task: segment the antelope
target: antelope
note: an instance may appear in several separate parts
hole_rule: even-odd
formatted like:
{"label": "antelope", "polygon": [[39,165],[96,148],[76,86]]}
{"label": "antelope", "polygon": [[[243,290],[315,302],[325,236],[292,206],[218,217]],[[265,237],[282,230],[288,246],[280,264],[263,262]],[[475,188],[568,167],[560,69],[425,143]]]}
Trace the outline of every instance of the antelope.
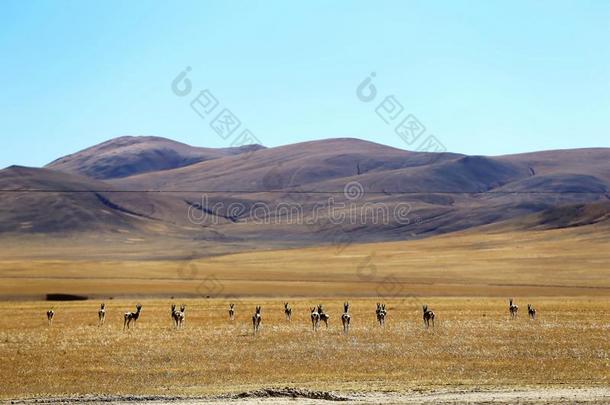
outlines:
{"label": "antelope", "polygon": [[105,303],[103,303],[100,305],[100,309],[98,311],[98,326],[102,326],[104,324],[106,312],[105,309]]}
{"label": "antelope", "polygon": [[228,313],[229,311],[229,318],[230,320],[234,320],[235,318],[235,311],[234,306],[236,306],[232,303],[230,303],[230,307]]}
{"label": "antelope", "polygon": [[385,304],[377,303],[376,313],[377,321],[379,322],[380,326],[384,326],[385,318],[387,314],[386,307],[385,309]]}
{"label": "antelope", "polygon": [[177,314],[178,320],[177,324],[178,323],[177,327],[181,329],[184,325],[185,319],[185,306],[184,304],[180,306],[180,310]]}
{"label": "antelope", "polygon": [[513,300],[511,297],[509,300],[509,310],[511,318],[515,318],[517,316],[518,310],[518,306],[515,304],[513,304]]}
{"label": "antelope", "polygon": [[292,310],[287,302],[285,302],[284,305],[284,311],[286,318],[286,320],[290,321],[291,320]]}
{"label": "antelope", "polygon": [[260,306],[256,306],[255,314],[253,315],[252,319],[253,325],[254,335],[256,335],[260,327],[261,321],[262,320],[261,313],[261,308]]}
{"label": "antelope", "polygon": [[536,316],[536,309],[530,304],[528,304],[528,313],[530,318],[534,320],[535,320]]}
{"label": "antelope", "polygon": [[126,312],[124,315],[124,331],[126,327],[128,330],[130,327],[131,322],[133,321],[135,327],[136,322],[140,316],[142,305],[137,303],[136,307],[136,311],[134,312]]}
{"label": "antelope", "polygon": [[171,306],[170,315],[172,320],[175,327],[177,327],[177,317],[176,304],[172,304]]}
{"label": "antelope", "polygon": [[324,312],[323,306],[321,305],[322,304],[318,305],[317,311],[319,314],[320,320],[325,322],[326,328],[328,328],[328,323],[330,316]]}
{"label": "antelope", "polygon": [[178,329],[183,326],[183,325],[185,318],[185,305],[181,305],[180,310],[176,310],[176,305],[172,303],[171,310],[171,316],[174,322],[176,329]]}
{"label": "antelope", "polygon": [[432,325],[434,328],[434,323],[435,315],[433,311],[429,309],[427,305],[423,305],[423,315],[424,325],[425,325],[427,329],[430,325],[430,321],[432,321]]}
{"label": "antelope", "polygon": [[46,313],[49,326],[52,324],[53,319],[54,315],[54,311],[52,310],[47,310],[47,312]]}
{"label": "antelope", "polygon": [[344,312],[341,317],[343,326],[343,330],[346,335],[349,331],[349,327],[351,318],[348,312],[349,312],[349,303],[345,302],[343,306],[344,306]]}
{"label": "antelope", "polygon": [[312,328],[315,332],[319,327],[320,317],[320,315],[317,308],[315,306],[311,308],[311,314]]}

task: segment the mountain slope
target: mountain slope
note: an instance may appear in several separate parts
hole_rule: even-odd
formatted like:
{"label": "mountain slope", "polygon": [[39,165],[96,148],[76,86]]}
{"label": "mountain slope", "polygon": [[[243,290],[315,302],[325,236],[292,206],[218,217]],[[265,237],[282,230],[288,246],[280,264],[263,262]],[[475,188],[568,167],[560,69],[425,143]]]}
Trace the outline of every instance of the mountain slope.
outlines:
{"label": "mountain slope", "polygon": [[173,199],[168,199],[163,196],[132,195],[120,192],[113,186],[98,180],[47,169],[13,166],[0,171],[0,233],[45,233],[59,235],[77,232],[84,233],[128,233],[133,232],[144,234],[153,229],[166,232],[175,225],[171,221],[167,221],[169,214],[177,209]]}
{"label": "mountain slope", "polygon": [[582,148],[578,149],[554,150],[508,155],[494,157],[499,161],[505,161],[528,169],[533,176],[557,174],[557,173],[590,175],[597,177],[607,184],[610,184],[610,148]]}
{"label": "mountain slope", "polygon": [[130,188],[186,190],[190,189],[239,190],[264,191],[300,187],[329,180],[412,167],[421,167],[447,161],[462,155],[447,153],[437,154],[406,151],[362,140],[347,138],[339,138],[299,143],[261,150],[251,154],[234,156],[200,163],[177,169],[128,177],[112,181],[118,186]]}
{"label": "mountain slope", "polygon": [[486,231],[502,231],[543,230],[582,227],[591,225],[595,225],[597,229],[604,229],[610,232],[610,200],[603,200],[592,203],[565,205],[549,208],[533,214],[481,228]]}
{"label": "mountain slope", "polygon": [[[259,147],[220,150],[196,148],[160,138],[118,138],[58,160],[44,169],[10,168],[0,172],[0,188],[18,190],[2,194],[0,233],[43,233],[119,234],[136,233],[150,238],[194,241],[202,252],[221,245],[228,249],[287,247],[421,238],[491,224],[515,221],[523,228],[540,228],[541,220],[518,221],[534,214],[553,211],[548,224],[587,223],[569,219],[571,210],[563,211],[561,207],[597,203],[606,200],[610,182],[610,148],[542,152],[495,157],[410,152],[370,142],[347,138],[322,140],[266,149]],[[60,171],[85,172],[89,178]],[[42,189],[46,192],[29,192],[24,189]],[[95,176],[108,177],[103,181],[90,178]],[[356,194],[344,193],[350,186]]]}
{"label": "mountain slope", "polygon": [[[603,192],[610,184],[610,149],[606,148],[540,152],[496,157],[471,156],[449,153],[442,154],[411,152],[356,139],[341,138],[300,143],[272,148],[241,156],[232,156],[203,162],[176,169],[136,175],[109,181],[117,186],[131,189],[263,191],[289,189],[327,191],[342,190],[341,184],[357,180],[367,192],[420,192],[424,193],[443,192],[481,192],[496,190],[523,192],[534,191],[539,187],[552,191],[553,186],[562,182],[578,182],[578,176],[588,176],[586,181],[594,192]],[[557,191],[561,192],[565,187],[560,187]],[[551,176],[546,181],[543,176]]]}
{"label": "mountain slope", "polygon": [[122,213],[108,208],[100,198],[101,194],[94,192],[83,192],[89,190],[106,190],[111,189],[110,185],[86,178],[44,169],[13,166],[0,171],[0,188],[4,190],[16,190],[12,192],[3,191],[0,203],[0,232],[20,232],[59,233],[76,231],[93,232],[112,227],[119,229],[132,229],[131,220],[126,212]]}
{"label": "mountain slope", "polygon": [[251,145],[235,148],[227,148],[219,149],[194,147],[164,138],[147,136],[134,137],[129,135],[110,140],[70,155],[58,159],[45,166],[47,168],[73,174],[78,174],[97,179],[106,179],[119,178],[142,173],[171,169],[190,165],[199,162],[250,152],[265,148],[259,145]]}

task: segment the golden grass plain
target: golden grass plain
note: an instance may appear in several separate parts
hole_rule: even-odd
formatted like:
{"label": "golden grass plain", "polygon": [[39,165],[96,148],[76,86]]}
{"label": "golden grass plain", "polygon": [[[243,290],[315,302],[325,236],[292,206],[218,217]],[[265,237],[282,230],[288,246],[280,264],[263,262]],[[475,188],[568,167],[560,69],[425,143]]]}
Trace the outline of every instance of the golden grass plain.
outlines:
{"label": "golden grass plain", "polygon": [[[107,300],[107,318],[105,326],[97,327],[98,301],[60,302],[28,301],[1,302],[0,307],[1,398],[62,396],[78,394],[139,394],[192,396],[244,391],[264,387],[287,386],[344,392],[403,391],[450,387],[469,388],[548,386],[575,387],[608,386],[610,377],[610,301],[603,298],[584,298],[515,297],[521,308],[517,319],[509,320],[506,300],[497,298],[467,298],[429,297],[387,301],[389,313],[385,327],[376,325],[374,299],[351,299],[352,327],[347,336],[342,333],[340,321],[343,299],[290,299],[294,317],[290,323],[284,319],[282,299],[237,299],[237,317],[232,323],[228,318],[228,300],[198,299],[176,300],[187,305],[185,328],[176,331],[171,324],[169,299],[144,299],[141,317],[134,329],[122,331],[122,314],[135,306],[136,300]],[[312,332],[308,307],[321,302],[331,316],[330,328]],[[435,328],[424,329],[421,317],[421,304],[425,301],[437,313]],[[262,305],[262,329],[256,337],[252,333],[251,316],[255,305]],[[540,313],[537,321],[528,320],[526,303],[533,303]],[[51,306],[56,313],[52,327],[47,325],[45,312]]]}
{"label": "golden grass plain", "polygon": [[[540,231],[487,232],[463,232],[420,240],[395,242],[327,246],[297,249],[256,251],[183,260],[146,259],[147,252],[162,250],[159,244],[130,246],[131,254],[125,253],[126,246],[121,246],[114,258],[107,258],[111,251],[107,245],[102,255],[96,245],[79,245],[75,240],[72,248],[64,241],[33,246],[24,242],[20,247],[0,248],[0,299],[42,299],[48,293],[68,293],[100,298],[113,297],[223,297],[228,295],[280,297],[285,296],[370,297],[374,296],[395,297],[409,295],[448,296],[610,296],[610,227],[593,226]],[[176,256],[193,254],[193,250],[183,247],[184,251],[170,246]]]}
{"label": "golden grass plain", "polygon": [[[161,245],[137,244],[119,248],[114,258],[110,244],[101,249],[77,240],[71,248],[63,241],[38,244],[14,243],[0,247],[0,350],[0,398],[63,396],[78,394],[123,395],[143,394],[197,396],[284,386],[345,392],[369,392],[506,387],[609,387],[610,370],[610,255],[608,227],[589,226],[576,228],[539,231],[465,232],[413,241],[246,252],[187,260],[145,259],[151,249],[162,249]],[[331,328],[312,333],[308,307],[322,302],[331,316]],[[177,331],[172,328],[169,311],[171,301],[187,304],[187,327]],[[143,314],[134,330],[122,331],[122,313],[133,310],[137,301],[143,304]],[[47,292],[89,295],[90,301],[48,302],[41,300]],[[348,337],[342,334],[339,318],[346,298],[352,303],[352,328]],[[427,330],[422,325],[421,304],[428,303],[437,314],[437,326]],[[376,324],[374,310],[377,299],[388,303],[389,314],[385,329]],[[263,327],[259,336],[252,337],[251,315],[256,304],[263,306]],[[507,298],[513,296],[522,309],[517,320],[508,320]],[[108,304],[107,325],[97,327],[97,309],[102,300]],[[285,322],[282,301],[289,300],[294,310],[293,322]],[[526,303],[533,303],[539,311],[539,320],[527,320]],[[228,301],[237,301],[237,321],[228,321]],[[177,256],[188,256],[193,248],[166,246]],[[52,327],[47,326],[45,312],[50,306],[57,312]]]}

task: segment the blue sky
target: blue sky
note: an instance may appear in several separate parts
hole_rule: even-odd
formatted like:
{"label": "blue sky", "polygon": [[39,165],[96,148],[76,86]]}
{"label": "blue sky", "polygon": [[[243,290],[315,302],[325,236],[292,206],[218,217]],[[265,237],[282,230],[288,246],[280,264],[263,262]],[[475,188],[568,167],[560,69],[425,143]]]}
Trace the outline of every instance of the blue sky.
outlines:
{"label": "blue sky", "polygon": [[[493,155],[547,149],[610,146],[610,1],[445,2],[413,1],[214,1],[173,2],[157,1],[2,1],[0,5],[0,75],[3,85],[0,94],[0,131],[2,138],[0,168],[13,164],[41,166],[58,157],[117,136],[126,135],[158,135],[200,146],[221,147],[230,146],[233,138],[223,139],[209,127],[213,116],[201,118],[190,108],[190,101],[203,89],[209,89],[223,108],[229,108],[250,131],[267,147],[328,137],[356,137],[411,150],[417,145],[407,145],[375,112],[376,105],[392,94],[408,114],[413,114],[449,151]],[[171,81],[188,65],[193,92],[182,98],[171,91]],[[368,104],[356,97],[356,87],[372,72],[377,74],[373,81],[378,97]]]}

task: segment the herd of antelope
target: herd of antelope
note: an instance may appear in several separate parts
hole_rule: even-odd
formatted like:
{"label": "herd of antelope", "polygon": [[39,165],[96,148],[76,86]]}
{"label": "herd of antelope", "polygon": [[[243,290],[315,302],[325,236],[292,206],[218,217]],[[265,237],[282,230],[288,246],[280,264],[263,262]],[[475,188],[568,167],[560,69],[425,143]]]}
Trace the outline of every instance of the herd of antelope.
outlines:
{"label": "herd of antelope", "polygon": [[[324,309],[322,304],[311,307],[311,313],[312,331],[318,331],[321,320],[325,325],[328,328],[330,316]],[[172,323],[176,329],[180,329],[184,326],[186,305],[181,305],[179,311],[173,303],[170,311]],[[142,305],[137,303],[135,312],[128,311],[124,313],[123,329],[130,329],[131,323],[135,327],[136,323],[140,316],[142,309]],[[425,328],[434,327],[435,314],[425,303],[422,307],[423,323]],[[343,304],[344,312],[341,317],[344,334],[348,334],[351,317],[349,311],[350,305],[348,301]],[[375,312],[377,321],[382,328],[385,324],[385,320],[387,312],[385,303],[377,303]],[[254,336],[258,333],[262,321],[261,306],[256,306],[255,312],[252,318],[253,330]],[[519,308],[510,297],[508,306],[510,318],[513,319],[517,316]],[[104,325],[106,313],[105,303],[102,303],[98,312],[98,326]],[[292,309],[287,301],[284,304],[284,313],[287,321],[291,321],[292,315]],[[535,320],[537,312],[531,304],[527,304],[529,319]],[[235,321],[235,304],[230,302],[229,309],[229,320]],[[49,326],[51,325],[55,314],[54,310],[51,309],[46,312]]]}

